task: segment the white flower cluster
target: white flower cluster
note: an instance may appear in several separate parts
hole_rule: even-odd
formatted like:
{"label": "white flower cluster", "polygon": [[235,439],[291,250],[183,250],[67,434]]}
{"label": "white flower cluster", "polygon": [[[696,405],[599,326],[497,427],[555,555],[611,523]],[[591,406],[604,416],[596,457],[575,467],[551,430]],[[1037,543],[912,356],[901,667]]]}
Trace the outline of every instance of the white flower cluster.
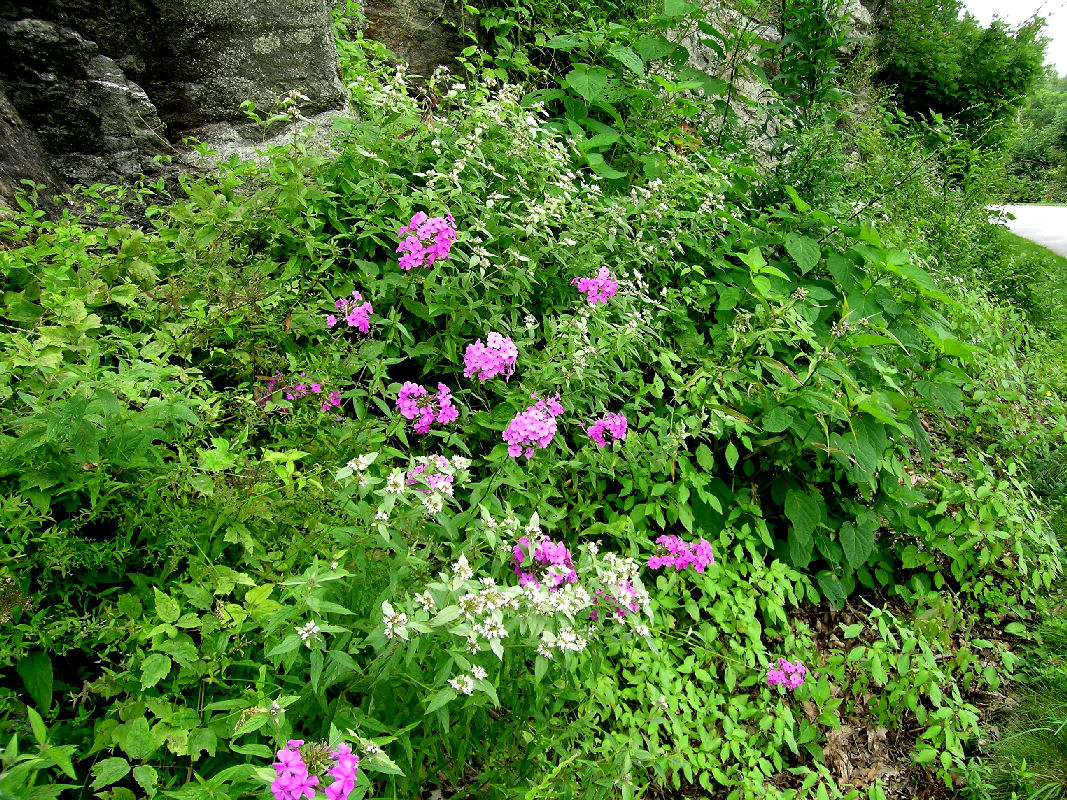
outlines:
{"label": "white flower cluster", "polygon": [[296,629],[296,632],[302,641],[310,647],[309,641],[321,632],[321,630],[315,621],[309,621],[307,624],[300,628]]}
{"label": "white flower cluster", "polygon": [[382,602],[382,612],[385,629],[385,636],[390,639],[399,638],[406,638],[407,630],[408,618],[406,614],[402,612],[396,612],[388,602]]}

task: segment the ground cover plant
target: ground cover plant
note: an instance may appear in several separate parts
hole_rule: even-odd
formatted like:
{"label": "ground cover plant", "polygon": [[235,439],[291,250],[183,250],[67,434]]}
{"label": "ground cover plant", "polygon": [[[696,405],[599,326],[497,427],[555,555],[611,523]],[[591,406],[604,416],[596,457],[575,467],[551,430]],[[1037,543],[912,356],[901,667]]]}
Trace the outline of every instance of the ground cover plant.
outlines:
{"label": "ground cover plant", "polygon": [[[571,129],[498,79],[418,88],[352,43],[346,53],[359,120],[339,120],[330,150],[277,149],[264,167],[233,160],[211,178],[186,178],[177,194],[150,185],[146,227],[123,218],[121,189],[94,188],[54,221],[30,202],[2,227],[3,325],[0,329],[0,527],[11,563],[0,567],[0,714],[5,730],[0,791],[15,797],[411,797],[433,789],[474,797],[623,797],[702,793],[714,797],[909,796],[982,778],[974,753],[983,695],[997,691],[1014,664],[1013,638],[1058,571],[1057,544],[1023,466],[1066,421],[1056,397],[1034,392],[1022,354],[1022,317],[978,286],[986,261],[948,260],[946,243],[986,235],[977,189],[882,124],[858,132],[866,179],[873,191],[914,170],[891,212],[857,193],[833,200],[811,184],[802,193],[710,148],[663,144],[654,177],[635,170],[630,181],[598,169]],[[845,752],[857,729],[868,741],[865,764]]]}

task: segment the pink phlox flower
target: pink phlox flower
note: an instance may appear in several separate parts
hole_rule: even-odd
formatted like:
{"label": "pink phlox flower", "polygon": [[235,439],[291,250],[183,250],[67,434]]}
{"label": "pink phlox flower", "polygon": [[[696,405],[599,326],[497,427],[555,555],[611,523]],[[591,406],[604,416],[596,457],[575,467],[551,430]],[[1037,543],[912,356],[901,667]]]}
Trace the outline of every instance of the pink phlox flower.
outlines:
{"label": "pink phlox flower", "polygon": [[517,348],[512,339],[496,332],[490,332],[484,345],[480,339],[466,348],[464,359],[465,368],[464,377],[477,376],[482,382],[498,375],[509,377],[513,374],[517,358]]}
{"label": "pink phlox flower", "polygon": [[662,552],[649,558],[648,565],[649,569],[656,569],[667,566],[673,567],[680,572],[691,567],[700,574],[710,565],[714,564],[714,556],[710,543],[703,539],[693,543],[687,543],[679,537],[666,535],[658,537],[656,542],[661,548]]}
{"label": "pink phlox flower", "polygon": [[[554,397],[542,399],[514,417],[509,423],[503,434],[503,440],[509,444],[508,451],[513,458],[523,455],[528,458],[532,457],[536,449],[544,449],[548,447],[557,430],[556,416],[563,412],[558,393]],[[538,398],[534,393],[533,398]]]}
{"label": "pink phlox flower", "polygon": [[[346,323],[349,327],[357,329],[364,333],[369,333],[370,325],[370,316],[373,312],[373,308],[370,302],[364,302],[361,293],[354,290],[351,299],[345,298],[338,298],[335,302],[335,309],[341,313]],[[326,317],[327,327],[331,328],[338,322],[338,318],[331,314]]]}
{"label": "pink phlox flower", "polygon": [[436,394],[431,395],[425,387],[411,382],[405,382],[399,393],[396,407],[406,419],[415,421],[414,430],[421,434],[427,433],[434,421],[444,426],[458,419],[458,409],[453,405],[450,389],[444,384],[439,382]]}
{"label": "pink phlox flower", "polygon": [[354,787],[359,763],[359,757],[352,753],[351,747],[344,743],[340,743],[331,753],[335,765],[328,770],[329,775],[335,779],[333,783],[324,790],[328,800],[346,800]]}
{"label": "pink phlox flower", "polygon": [[315,787],[319,784],[318,776],[308,774],[307,766],[297,748],[304,744],[303,740],[289,740],[285,748],[277,751],[278,761],[273,765],[277,776],[270,786],[276,800],[298,800],[302,797],[313,800],[316,793]]}
{"label": "pink phlox flower", "polygon": [[618,283],[612,278],[608,267],[601,267],[595,276],[583,278],[575,278],[571,281],[572,285],[577,285],[580,291],[586,295],[588,303],[594,306],[599,303],[605,303],[617,293]]}
{"label": "pink phlox flower", "polygon": [[329,411],[332,408],[339,407],[341,402],[341,393],[337,390],[332,390],[320,407],[320,411],[325,412]]}
{"label": "pink phlox flower", "polygon": [[550,591],[556,591],[565,583],[576,583],[578,574],[574,571],[572,555],[565,544],[543,537],[534,543],[527,537],[521,537],[513,547],[512,551],[515,574],[519,576],[521,586],[540,586],[542,581],[546,582]]}
{"label": "pink phlox flower", "polygon": [[586,432],[594,441],[598,448],[606,447],[607,443],[605,432],[609,433],[613,441],[625,439],[627,435],[628,423],[625,414],[608,414],[587,428]]}
{"label": "pink phlox flower", "polygon": [[402,254],[399,260],[400,267],[406,271],[418,267],[430,267],[436,262],[449,258],[451,247],[456,238],[456,228],[455,221],[450,213],[443,217],[428,217],[425,212],[417,212],[412,218],[409,224],[398,229],[399,244],[396,251]]}
{"label": "pink phlox flower", "polygon": [[801,661],[791,662],[784,658],[778,658],[775,666],[770,667],[767,674],[767,683],[769,687],[784,685],[788,691],[794,691],[804,683],[807,671]]}
{"label": "pink phlox flower", "polygon": [[618,620],[623,620],[628,614],[638,612],[640,607],[637,598],[637,591],[630,580],[617,584],[608,591],[599,588],[595,591],[593,600],[596,607],[590,612],[590,619],[596,622],[599,618],[602,600],[605,612],[609,617],[613,616]]}

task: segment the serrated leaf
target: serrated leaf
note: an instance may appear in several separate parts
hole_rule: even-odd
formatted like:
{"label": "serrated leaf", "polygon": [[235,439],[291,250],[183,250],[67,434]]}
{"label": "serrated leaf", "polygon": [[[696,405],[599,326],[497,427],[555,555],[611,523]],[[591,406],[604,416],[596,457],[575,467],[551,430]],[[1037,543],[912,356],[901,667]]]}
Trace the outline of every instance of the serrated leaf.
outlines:
{"label": "serrated leaf", "polygon": [[180,617],[180,609],[178,603],[168,595],[162,592],[157,588],[153,587],[155,602],[156,614],[162,622],[169,623],[175,622]]}
{"label": "serrated leaf", "polygon": [[142,716],[128,724],[123,748],[131,759],[144,760],[159,747],[152,734],[148,720]]}
{"label": "serrated leaf", "polygon": [[618,44],[614,44],[609,47],[607,51],[609,55],[617,59],[636,75],[643,77],[645,73],[644,64],[638,54],[628,47]]}
{"label": "serrated leaf", "polygon": [[575,92],[590,104],[604,103],[608,101],[609,71],[602,67],[593,67],[583,64],[578,64],[573,67],[564,80]]}
{"label": "serrated leaf", "polygon": [[112,757],[96,763],[91,770],[91,774],[96,777],[90,786],[94,789],[99,789],[112,784],[124,778],[131,770],[130,764],[124,759],[120,757]]}
{"label": "serrated leaf", "polygon": [[791,488],[786,492],[785,505],[785,514],[792,524],[795,530],[810,537],[822,519],[823,499],[813,493]]}
{"label": "serrated leaf", "polygon": [[761,421],[762,426],[765,431],[769,433],[779,433],[788,429],[793,424],[793,414],[787,407],[777,406],[764,415]]}
{"label": "serrated leaf", "polygon": [[602,177],[609,179],[616,179],[625,177],[626,173],[617,170],[606,163],[601,153],[591,152],[586,154],[586,160],[593,172]]}
{"label": "serrated leaf", "polygon": [[168,656],[161,653],[151,653],[144,661],[142,665],[142,677],[141,682],[143,690],[153,687],[169,674],[172,666],[172,661]]}
{"label": "serrated leaf", "polygon": [[785,248],[800,269],[802,274],[806,274],[817,266],[821,258],[821,250],[817,242],[808,237],[790,233],[785,236]]}
{"label": "serrated leaf", "polygon": [[794,528],[788,533],[788,541],[789,557],[791,565],[800,568],[806,568],[810,563],[813,553],[814,540],[811,534],[800,531]]}
{"label": "serrated leaf", "polygon": [[841,527],[838,534],[838,538],[849,566],[856,569],[866,563],[874,549],[875,541],[874,531],[863,526],[858,526],[851,522],[845,522]]}
{"label": "serrated leaf", "polygon": [[47,654],[42,651],[36,651],[19,660],[16,669],[28,693],[40,711],[46,713],[50,710],[53,688],[53,669],[50,659]]}
{"label": "serrated leaf", "polygon": [[701,467],[709,472],[714,471],[714,458],[709,448],[704,444],[700,444],[697,449],[696,454],[696,458],[698,463]]}
{"label": "serrated leaf", "polygon": [[133,769],[133,777],[149,798],[153,797],[157,794],[156,785],[158,774],[154,768],[148,765],[141,765]]}

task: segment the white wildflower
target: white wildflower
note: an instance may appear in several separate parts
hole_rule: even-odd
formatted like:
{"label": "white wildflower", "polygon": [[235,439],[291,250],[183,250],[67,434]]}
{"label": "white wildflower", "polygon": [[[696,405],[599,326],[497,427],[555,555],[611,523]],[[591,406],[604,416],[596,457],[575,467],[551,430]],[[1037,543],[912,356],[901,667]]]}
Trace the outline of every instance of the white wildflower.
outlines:
{"label": "white wildflower", "polygon": [[385,489],[386,493],[399,494],[405,493],[405,478],[402,470],[397,469],[392,471],[387,480]]}
{"label": "white wildflower", "polygon": [[481,666],[476,665],[472,667],[472,677],[476,680],[484,680],[487,676],[487,671]]}
{"label": "white wildflower", "polygon": [[302,642],[306,643],[315,636],[320,633],[320,627],[313,621],[309,621],[306,625],[300,628],[296,629],[296,631]]}
{"label": "white wildflower", "polygon": [[458,560],[453,564],[452,569],[453,574],[462,581],[470,580],[473,576],[473,571],[470,566],[465,554],[460,556]]}
{"label": "white wildflower", "polygon": [[429,590],[427,590],[415,596],[414,601],[415,604],[428,612],[432,610],[435,606],[435,602],[432,595]]}
{"label": "white wildflower", "polygon": [[474,684],[472,678],[466,674],[454,679],[449,679],[448,683],[455,691],[468,696],[472,694],[474,690]]}

